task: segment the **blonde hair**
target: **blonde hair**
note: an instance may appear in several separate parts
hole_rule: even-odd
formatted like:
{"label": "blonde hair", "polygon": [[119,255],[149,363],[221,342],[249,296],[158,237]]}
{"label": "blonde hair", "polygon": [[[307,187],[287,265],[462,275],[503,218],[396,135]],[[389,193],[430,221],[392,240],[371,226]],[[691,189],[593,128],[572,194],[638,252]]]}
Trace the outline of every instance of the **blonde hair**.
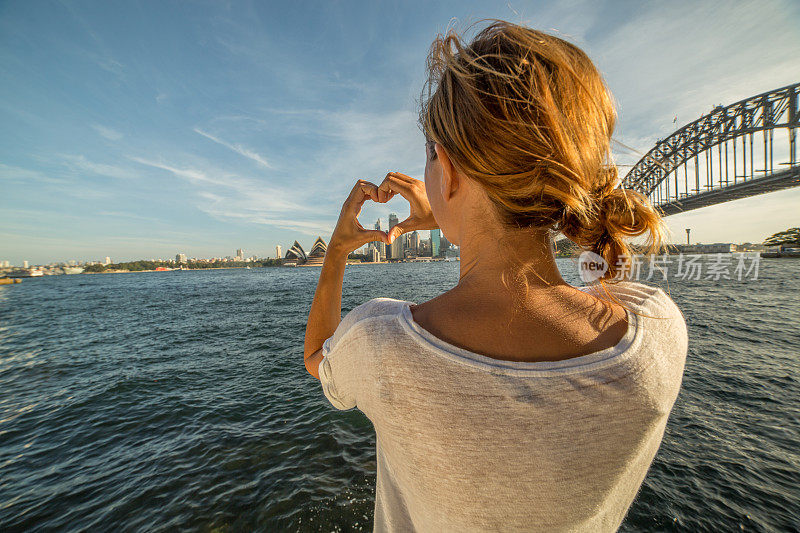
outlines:
{"label": "blonde hair", "polygon": [[611,163],[610,142],[616,119],[612,96],[595,66],[582,50],[565,40],[533,29],[492,18],[490,25],[479,32],[467,46],[453,29],[434,39],[427,61],[428,78],[424,88],[419,121],[427,140],[441,144],[456,167],[485,190],[502,222],[510,227],[558,230],[576,244],[603,257],[610,266],[603,279],[616,277],[620,263],[630,258],[631,249],[625,238],[648,234],[647,249],[651,253],[659,249],[664,235],[663,221],[646,197],[636,191],[620,188],[617,167]]}

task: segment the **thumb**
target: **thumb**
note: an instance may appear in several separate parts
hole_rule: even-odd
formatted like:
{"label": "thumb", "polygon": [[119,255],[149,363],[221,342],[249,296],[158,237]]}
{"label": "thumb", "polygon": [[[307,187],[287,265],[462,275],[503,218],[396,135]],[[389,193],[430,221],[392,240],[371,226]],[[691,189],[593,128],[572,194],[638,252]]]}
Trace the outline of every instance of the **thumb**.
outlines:
{"label": "thumb", "polygon": [[391,228],[388,234],[390,244],[397,238],[403,234],[411,230],[410,223],[408,219],[397,224]]}
{"label": "thumb", "polygon": [[370,242],[375,241],[383,242],[389,244],[391,244],[388,237],[387,233],[379,230],[366,230],[366,232]]}

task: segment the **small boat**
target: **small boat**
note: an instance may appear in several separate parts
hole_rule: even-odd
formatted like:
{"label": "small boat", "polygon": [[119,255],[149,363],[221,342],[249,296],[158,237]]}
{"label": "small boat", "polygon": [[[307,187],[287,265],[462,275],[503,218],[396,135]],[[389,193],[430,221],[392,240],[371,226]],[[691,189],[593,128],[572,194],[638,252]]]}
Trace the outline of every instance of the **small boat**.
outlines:
{"label": "small boat", "polygon": [[783,245],[785,246],[780,246],[776,249],[772,247],[769,251],[761,252],[760,255],[763,258],[800,258],[800,247],[789,246]]}
{"label": "small boat", "polygon": [[12,278],[18,278],[37,277],[44,276],[44,272],[40,269],[30,268],[28,269],[21,269],[12,271],[7,273],[7,277]]}

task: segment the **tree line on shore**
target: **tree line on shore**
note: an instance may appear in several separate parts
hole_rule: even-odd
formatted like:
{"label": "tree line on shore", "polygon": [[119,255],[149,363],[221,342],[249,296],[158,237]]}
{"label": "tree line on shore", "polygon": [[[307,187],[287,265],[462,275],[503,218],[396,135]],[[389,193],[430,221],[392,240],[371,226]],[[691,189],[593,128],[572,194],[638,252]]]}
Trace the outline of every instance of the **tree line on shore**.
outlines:
{"label": "tree line on shore", "polygon": [[225,261],[205,262],[189,261],[180,265],[170,261],[149,261],[143,260],[128,262],[113,263],[108,265],[95,264],[85,267],[84,272],[91,273],[100,273],[108,271],[140,271],[155,270],[158,268],[166,268],[170,269],[177,268],[181,266],[191,269],[234,268],[240,268],[248,266],[253,267],[266,267],[281,266],[281,261],[276,259],[263,259],[263,260],[248,262],[235,262]]}
{"label": "tree line on shore", "polygon": [[[256,261],[244,262],[216,261],[212,262],[202,261],[189,261],[178,265],[173,261],[151,261],[141,260],[129,262],[114,263],[107,265],[95,264],[85,267],[84,272],[91,273],[99,273],[109,271],[142,271],[155,270],[159,268],[166,268],[171,269],[181,266],[192,269],[230,268],[257,267],[274,267],[281,266],[283,260],[271,258]],[[800,228],[794,227],[775,234],[766,239],[763,243],[768,246],[791,245],[800,246]],[[556,242],[556,257],[571,257],[580,251],[579,247],[567,239],[563,239]],[[348,259],[353,260],[370,261],[369,257],[365,254],[360,254],[353,252],[348,255]]]}

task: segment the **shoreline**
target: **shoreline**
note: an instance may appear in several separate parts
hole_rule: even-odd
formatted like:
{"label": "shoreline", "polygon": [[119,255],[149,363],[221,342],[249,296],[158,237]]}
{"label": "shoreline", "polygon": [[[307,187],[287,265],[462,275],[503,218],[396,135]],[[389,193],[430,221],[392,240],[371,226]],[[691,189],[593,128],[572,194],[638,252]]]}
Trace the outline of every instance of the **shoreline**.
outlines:
{"label": "shoreline", "polygon": [[[196,271],[213,270],[252,269],[273,268],[322,267],[322,264],[303,264],[291,266],[284,265],[264,266],[256,266],[252,267],[242,266],[220,267],[196,268],[191,269],[187,268],[181,269],[177,268],[168,270],[156,270],[152,269],[144,270],[107,270],[100,272],[83,272],[79,273],[92,275],[97,274],[118,274],[129,273],[152,272]],[[448,260],[444,259],[426,260],[394,261],[365,262],[357,261],[347,261],[345,266],[356,265],[379,265],[403,263],[432,263],[459,262],[461,258],[455,258]]]}
{"label": "shoreline", "polygon": [[[220,270],[237,269],[247,269],[247,267],[208,267],[210,268],[190,269],[182,269],[160,270],[108,270],[100,272],[83,272],[80,274],[114,274],[129,273],[152,272],[163,272],[186,271]],[[259,268],[281,268],[279,267],[252,267],[249,269]]]}

